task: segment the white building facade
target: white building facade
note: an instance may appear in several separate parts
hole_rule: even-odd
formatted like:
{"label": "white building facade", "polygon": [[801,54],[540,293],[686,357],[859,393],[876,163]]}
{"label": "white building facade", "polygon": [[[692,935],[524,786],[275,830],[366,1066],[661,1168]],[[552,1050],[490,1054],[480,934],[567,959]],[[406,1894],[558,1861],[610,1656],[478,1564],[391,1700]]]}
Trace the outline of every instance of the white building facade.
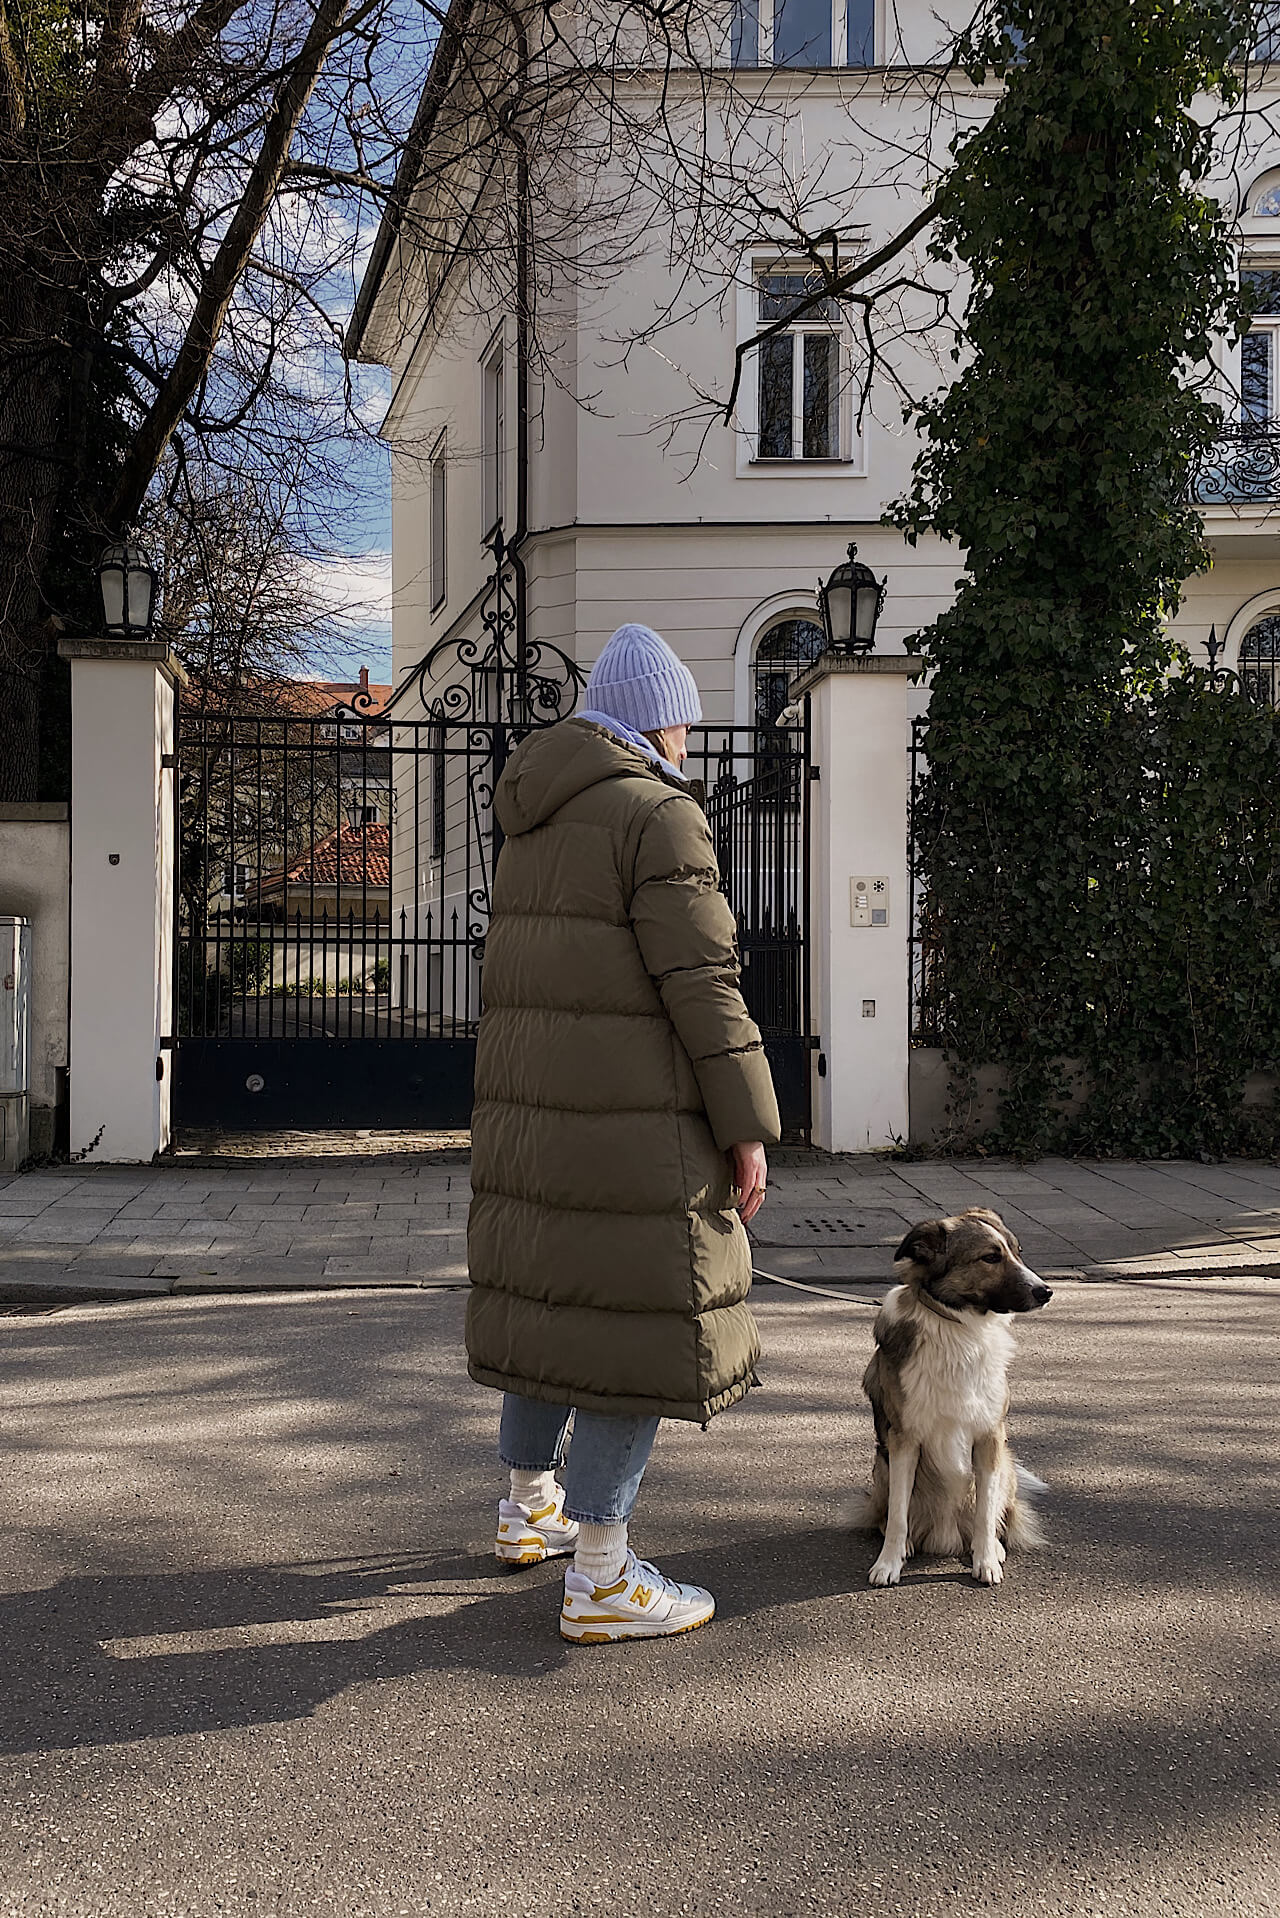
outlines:
{"label": "white building facade", "polygon": [[[714,406],[729,394],[738,346],[787,314],[813,284],[794,229],[833,234],[847,256],[883,247],[923,206],[955,133],[980,122],[997,97],[936,66],[947,9],[874,0],[728,0],[709,9],[711,75],[640,74],[627,82],[636,95],[661,87],[703,168],[726,179],[745,140],[753,139],[785,219],[723,220],[699,257],[677,256],[663,219],[609,271],[548,269],[540,286],[536,202],[532,240],[536,346],[471,249],[435,270],[405,224],[380,235],[352,329],[360,355],[392,369],[393,397],[384,427],[393,456],[393,677],[397,684],[441,641],[473,631],[491,560],[486,542],[499,519],[522,553],[529,639],[555,641],[587,667],[618,623],[641,619],[664,634],[696,672],[708,720],[741,725],[774,716],[784,675],[799,670],[818,642],[815,588],[852,541],[888,587],[877,645],[896,652],[949,602],[960,562],[956,552],[929,540],[912,549],[881,518],[908,487],[917,440],[902,416],[905,397],[928,394],[949,376],[952,334],[928,296],[907,288],[877,344],[882,361],[871,374],[855,311],[813,307],[747,357],[730,425]],[[1246,666],[1255,690],[1274,686],[1280,589],[1280,150],[1256,114],[1214,188],[1241,218],[1242,271],[1253,275],[1263,307],[1244,347],[1222,349],[1225,443],[1202,493],[1213,571],[1189,582],[1177,629],[1196,659],[1213,627],[1225,667]],[[583,187],[584,224],[596,205],[646,202],[634,154],[621,152],[606,193],[597,174]],[[1271,68],[1255,67],[1250,82],[1255,107],[1272,91]],[[921,264],[919,248],[903,256],[908,275]]]}

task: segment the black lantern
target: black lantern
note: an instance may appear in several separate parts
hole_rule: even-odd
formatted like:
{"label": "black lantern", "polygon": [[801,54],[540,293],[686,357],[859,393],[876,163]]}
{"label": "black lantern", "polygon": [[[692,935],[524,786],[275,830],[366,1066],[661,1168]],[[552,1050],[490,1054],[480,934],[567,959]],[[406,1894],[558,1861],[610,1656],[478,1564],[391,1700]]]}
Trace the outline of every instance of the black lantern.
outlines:
{"label": "black lantern", "polygon": [[102,602],[105,631],[112,637],[142,640],[149,635],[154,621],[157,574],[144,548],[133,540],[109,545],[100,556],[97,569]]}
{"label": "black lantern", "polygon": [[825,584],[819,581],[818,594],[828,647],[837,654],[851,653],[866,654],[874,649],[876,627],[885,596],[887,581],[878,582],[870,568],[856,559],[857,545],[851,542],[848,548],[848,558],[835,569]]}

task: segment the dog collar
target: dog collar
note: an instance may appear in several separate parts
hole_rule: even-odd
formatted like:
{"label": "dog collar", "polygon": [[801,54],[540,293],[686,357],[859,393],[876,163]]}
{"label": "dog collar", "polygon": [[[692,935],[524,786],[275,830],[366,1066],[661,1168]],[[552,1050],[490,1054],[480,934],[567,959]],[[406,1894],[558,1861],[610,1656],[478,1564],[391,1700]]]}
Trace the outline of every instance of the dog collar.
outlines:
{"label": "dog collar", "polygon": [[921,1302],[937,1315],[952,1323],[962,1323],[960,1314],[945,1306],[923,1287],[917,1288],[917,1295]]}

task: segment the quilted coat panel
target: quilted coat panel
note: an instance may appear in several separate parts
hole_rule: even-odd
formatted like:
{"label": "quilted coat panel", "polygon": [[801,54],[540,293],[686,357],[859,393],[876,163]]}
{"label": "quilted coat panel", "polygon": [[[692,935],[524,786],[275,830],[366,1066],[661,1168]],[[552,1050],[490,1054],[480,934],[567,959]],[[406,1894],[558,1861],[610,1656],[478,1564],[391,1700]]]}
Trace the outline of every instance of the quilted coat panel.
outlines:
{"label": "quilted coat panel", "polygon": [[469,1246],[468,1356],[472,1375],[484,1384],[586,1409],[640,1412],[704,1421],[749,1390],[760,1345],[749,1308],[750,1252],[730,1195],[729,1145],[779,1137],[777,1107],[759,1034],[742,1001],[733,920],[721,892],[707,825],[694,799],[622,741],[586,722],[570,721],[529,738],[511,758],[494,800],[506,839],[497,865],[483,979],[485,1005],[477,1053]]}

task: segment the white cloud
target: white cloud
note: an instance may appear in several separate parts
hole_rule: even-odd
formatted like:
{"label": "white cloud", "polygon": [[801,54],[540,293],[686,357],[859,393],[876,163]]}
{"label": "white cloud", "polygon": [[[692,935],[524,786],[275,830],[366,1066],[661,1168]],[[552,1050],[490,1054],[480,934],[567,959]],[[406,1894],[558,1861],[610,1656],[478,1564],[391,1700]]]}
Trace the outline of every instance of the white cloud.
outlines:
{"label": "white cloud", "polygon": [[392,597],[391,554],[386,551],[313,559],[307,563],[312,586],[327,608],[344,623],[364,629],[383,627],[390,630]]}

